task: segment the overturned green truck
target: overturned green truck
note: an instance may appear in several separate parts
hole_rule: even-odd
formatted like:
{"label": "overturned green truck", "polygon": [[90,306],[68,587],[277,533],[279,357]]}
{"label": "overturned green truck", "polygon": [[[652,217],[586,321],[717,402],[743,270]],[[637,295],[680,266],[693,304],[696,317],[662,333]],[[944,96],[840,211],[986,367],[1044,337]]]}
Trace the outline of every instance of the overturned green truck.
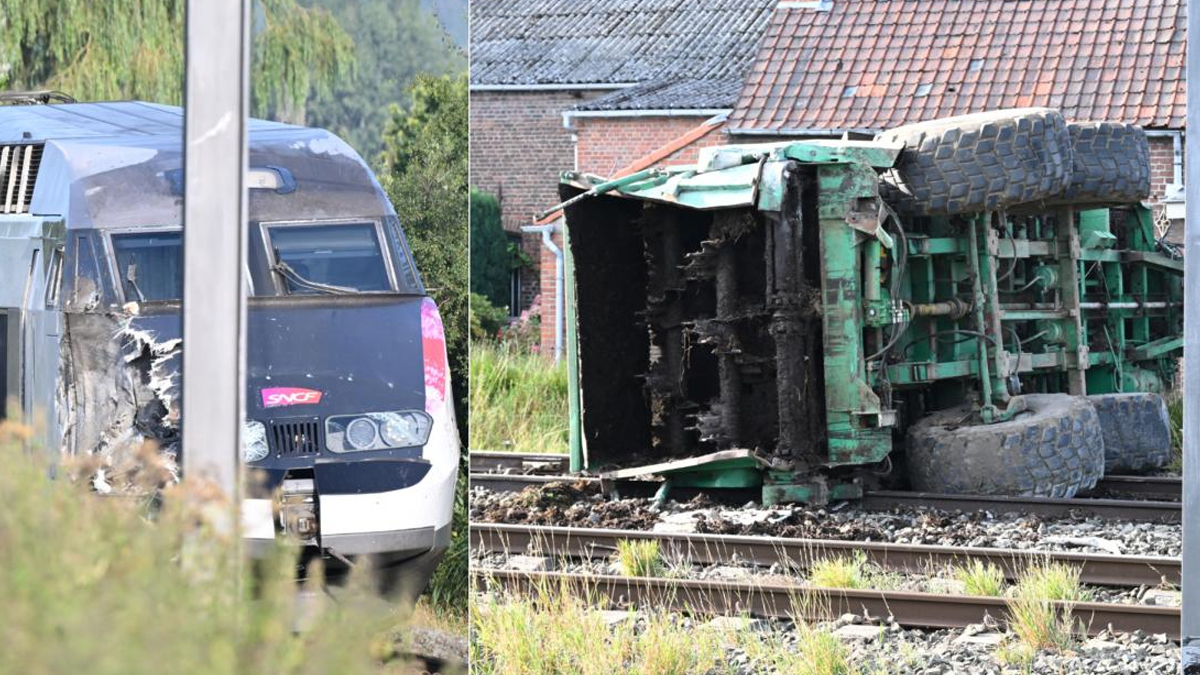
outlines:
{"label": "overturned green truck", "polygon": [[694,166],[649,169],[613,180],[567,172],[560,183],[567,232],[567,357],[571,376],[571,467],[615,480],[661,475],[665,487],[760,488],[764,503],[824,501],[856,497],[874,486],[899,487],[929,492],[1068,497],[1092,487],[1104,474],[1158,469],[1170,458],[1170,430],[1163,395],[1172,388],[1182,347],[1182,253],[1156,235],[1153,213],[1142,203],[1150,191],[1149,146],[1141,128],[1117,123],[1067,123],[1057,110],[1018,109],[947,118],[894,129],[870,141],[812,140],[705,148]]}

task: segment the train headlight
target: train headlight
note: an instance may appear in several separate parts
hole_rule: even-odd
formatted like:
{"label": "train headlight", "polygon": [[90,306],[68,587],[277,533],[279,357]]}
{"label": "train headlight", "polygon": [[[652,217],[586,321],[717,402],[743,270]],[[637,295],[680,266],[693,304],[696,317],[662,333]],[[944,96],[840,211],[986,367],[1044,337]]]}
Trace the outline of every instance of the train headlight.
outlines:
{"label": "train headlight", "polygon": [[345,442],[354,450],[366,450],[371,449],[375,446],[378,439],[378,430],[374,421],[366,417],[359,417],[349,422],[345,429]]}
{"label": "train headlight", "polygon": [[339,453],[378,450],[386,450],[422,447],[428,442],[433,420],[425,411],[409,410],[405,411],[382,412],[353,415],[331,416],[326,421],[326,446],[330,451]]}
{"label": "train headlight", "polygon": [[242,460],[247,463],[259,461],[267,457],[269,453],[265,424],[252,420],[248,420],[244,423],[242,443]]}

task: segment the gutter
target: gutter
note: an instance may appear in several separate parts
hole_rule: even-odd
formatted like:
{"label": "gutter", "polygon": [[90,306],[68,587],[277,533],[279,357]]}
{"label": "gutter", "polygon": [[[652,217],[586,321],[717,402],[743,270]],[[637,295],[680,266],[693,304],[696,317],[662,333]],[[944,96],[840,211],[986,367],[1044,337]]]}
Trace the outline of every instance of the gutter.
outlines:
{"label": "gutter", "polygon": [[555,278],[556,282],[555,297],[554,358],[556,364],[560,362],[562,353],[563,341],[563,332],[562,328],[564,323],[563,311],[564,279],[564,258],[563,251],[552,241],[552,235],[558,228],[556,224],[551,224],[523,226],[519,229],[524,233],[540,233],[542,237],[542,243],[555,257]]}
{"label": "gutter", "polygon": [[492,92],[522,92],[555,91],[602,90],[616,90],[628,88],[634,86],[639,83],[553,83],[551,84],[469,84],[469,91]]}
{"label": "gutter", "polygon": [[716,116],[725,116],[733,112],[731,108],[691,108],[689,109],[646,109],[624,110],[567,110],[562,113],[564,127],[569,130],[574,128],[571,122],[572,118],[635,118],[658,117],[701,117],[708,118]]}
{"label": "gutter", "polygon": [[769,129],[738,127],[728,129],[729,135],[748,136],[803,136],[840,137],[846,134],[853,134],[874,135],[883,131],[875,129],[848,129],[808,128],[773,128]]}

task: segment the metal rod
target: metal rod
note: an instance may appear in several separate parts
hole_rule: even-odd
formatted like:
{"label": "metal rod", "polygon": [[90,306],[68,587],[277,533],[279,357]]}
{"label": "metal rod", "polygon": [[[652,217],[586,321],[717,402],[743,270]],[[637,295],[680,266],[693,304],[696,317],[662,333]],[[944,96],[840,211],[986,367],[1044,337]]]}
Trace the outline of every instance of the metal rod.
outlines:
{"label": "metal rod", "polygon": [[[984,305],[985,299],[983,294],[980,267],[977,218],[968,218],[969,230],[968,234],[969,260],[971,271],[976,325],[976,330],[982,333],[986,331],[986,325]],[[990,415],[993,409],[992,394],[992,387],[989,368],[987,346],[981,338],[979,342],[979,357],[980,389],[985,417]]]}
{"label": "metal rod", "polygon": [[[1200,395],[1195,394],[1200,387],[1200,350],[1200,265],[1200,204],[1200,197],[1193,195],[1186,202],[1185,233],[1185,249],[1193,254],[1185,256],[1184,341],[1185,354],[1193,354],[1192,358],[1184,358],[1183,388],[1183,477],[1183,559],[1182,666],[1185,673],[1200,666],[1200,426]],[[1187,4],[1188,39],[1187,72],[1193,82],[1200,82],[1200,50],[1191,45],[1192,37],[1200,33],[1200,1],[1189,0]],[[1186,146],[1186,184],[1200,185],[1200,153],[1196,143],[1188,142]],[[1200,86],[1192,86],[1187,89],[1187,128],[1200,129]]]}
{"label": "metal rod", "polygon": [[[248,160],[246,122],[248,112],[249,16],[250,3],[244,0],[189,0],[187,10],[184,157],[185,180],[184,221],[182,432],[183,471],[186,479],[210,481],[236,504],[240,503],[239,461],[245,405],[244,355],[245,347],[247,204],[245,177]],[[237,519],[229,523],[236,533]]]}

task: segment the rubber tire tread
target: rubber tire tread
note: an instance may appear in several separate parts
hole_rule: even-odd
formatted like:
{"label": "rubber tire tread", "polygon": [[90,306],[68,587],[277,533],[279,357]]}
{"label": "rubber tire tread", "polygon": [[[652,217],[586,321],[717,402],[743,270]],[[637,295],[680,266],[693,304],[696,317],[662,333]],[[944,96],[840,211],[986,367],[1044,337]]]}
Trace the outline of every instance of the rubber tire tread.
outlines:
{"label": "rubber tire tread", "polygon": [[913,489],[923,492],[1068,498],[1080,491],[1092,488],[1103,477],[1104,463],[1103,435],[1097,413],[1087,398],[1062,394],[1024,395],[1028,410],[1009,421],[990,424],[954,425],[964,415],[963,408],[934,413],[919,420],[909,428],[907,440],[907,465]]}
{"label": "rubber tire tread", "polygon": [[987,210],[1050,199],[1064,193],[1072,174],[1071,144],[1066,122],[1059,112],[1046,108],[1025,108],[964,115],[899,127],[879,134],[877,140],[905,144],[895,168],[883,174],[881,194],[898,212],[913,215],[944,215]]}
{"label": "rubber tire tread", "polygon": [[1169,417],[1166,403],[1161,395],[1150,393],[1119,393],[1115,394],[1095,395],[1087,397],[1096,409],[1104,437],[1106,473],[1134,473],[1162,468],[1172,460],[1172,441]]}
{"label": "rubber tire tread", "polygon": [[1068,130],[1071,140],[1073,169],[1069,184],[1064,192],[1062,201],[1074,203],[1088,202],[1119,203],[1137,202],[1149,198],[1151,185],[1150,150],[1145,132],[1137,125],[1110,122],[1084,122],[1068,124]]}

